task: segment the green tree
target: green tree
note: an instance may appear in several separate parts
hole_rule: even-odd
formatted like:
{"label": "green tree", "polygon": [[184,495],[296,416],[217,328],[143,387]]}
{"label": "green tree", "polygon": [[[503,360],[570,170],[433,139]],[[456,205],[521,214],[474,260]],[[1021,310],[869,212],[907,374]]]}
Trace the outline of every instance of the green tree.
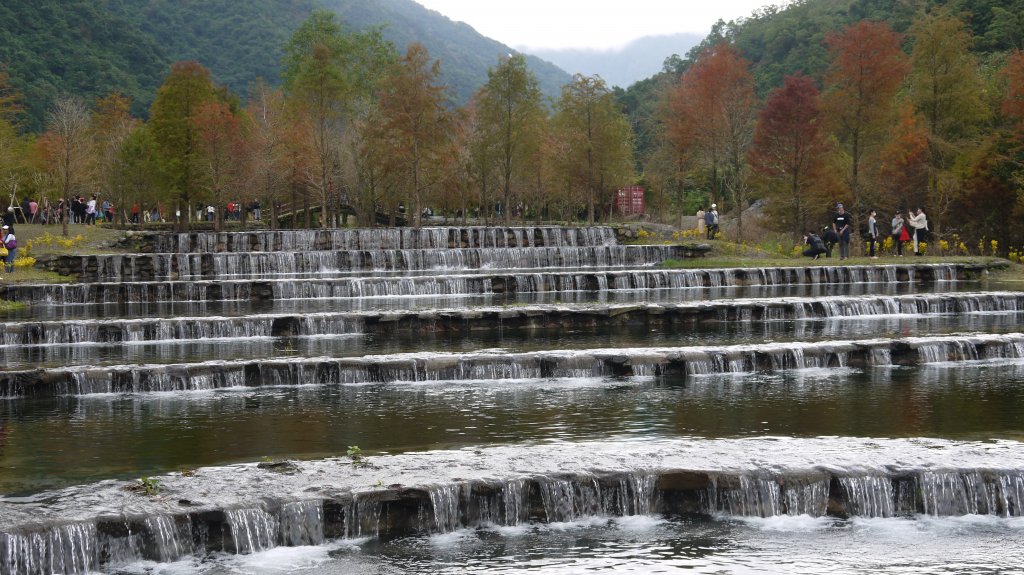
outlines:
{"label": "green tree", "polygon": [[175,210],[185,210],[185,218],[178,224],[187,227],[192,217],[192,202],[202,199],[202,171],[199,166],[201,152],[198,134],[199,128],[195,120],[198,112],[204,105],[217,101],[218,94],[207,69],[198,63],[189,61],[172,64],[171,71],[159,89],[150,111],[150,124],[153,137],[158,149],[169,200],[175,204]]}
{"label": "green tree", "polygon": [[[492,174],[496,177],[505,221],[510,222],[513,207],[520,184],[528,179],[530,158],[534,157],[539,141],[536,129],[544,111],[536,78],[528,68],[524,56],[516,54],[501,60],[496,68],[488,69],[488,81],[478,94],[476,101],[477,144],[478,160],[486,160],[488,165],[493,161],[494,169],[492,173],[489,165],[480,166],[479,174],[486,184]],[[484,197],[485,208],[489,208],[490,198]]]}
{"label": "green tree", "polygon": [[160,194],[161,174],[158,148],[152,134],[151,127],[140,122],[134,122],[129,133],[125,135],[118,149],[118,156],[111,166],[111,172],[107,177],[113,189],[122,190],[124,196],[140,203],[141,209],[152,210],[155,206],[162,217],[166,214],[167,205],[161,203],[163,199]]}
{"label": "green tree", "polygon": [[982,90],[976,57],[970,52],[972,37],[961,20],[941,10],[935,10],[915,22],[911,29],[914,45],[911,57],[909,96],[918,113],[922,115],[928,135],[929,179],[927,197],[930,228],[937,234],[941,231],[942,220],[962,192],[962,181],[953,168],[974,143],[973,139],[988,113],[981,96]]}
{"label": "green tree", "polygon": [[20,93],[10,85],[9,78],[5,72],[0,71],[0,187],[5,192],[12,191],[17,182],[19,169],[24,163],[26,151],[25,142],[18,136],[18,124],[22,111],[20,103]]}
{"label": "green tree", "polygon": [[321,226],[328,226],[328,212],[342,203],[341,189],[341,143],[346,122],[354,112],[364,107],[363,101],[375,93],[383,73],[394,59],[394,48],[383,40],[378,30],[352,34],[345,34],[333,14],[324,10],[316,10],[294,33],[285,47],[283,78],[286,93],[293,105],[293,111],[307,129],[307,136],[315,159],[305,183],[314,191],[321,205]]}
{"label": "green tree", "polygon": [[587,220],[589,224],[594,224],[597,207],[609,205],[614,190],[633,181],[632,147],[633,137],[628,119],[617,107],[613,95],[601,78],[584,76],[577,74],[571,83],[563,88],[562,95],[556,105],[553,125],[556,137],[565,141],[568,145],[565,157],[569,162],[563,168],[571,174],[582,194],[587,210]]}
{"label": "green tree", "polygon": [[388,77],[384,79],[378,103],[379,119],[374,139],[381,152],[379,156],[390,169],[389,173],[401,180],[410,194],[413,226],[421,227],[421,217],[424,204],[452,167],[449,162],[455,155],[451,133],[455,126],[454,118],[448,104],[449,99],[445,86],[438,84],[441,63],[430,61],[428,52],[419,44],[413,44]]}

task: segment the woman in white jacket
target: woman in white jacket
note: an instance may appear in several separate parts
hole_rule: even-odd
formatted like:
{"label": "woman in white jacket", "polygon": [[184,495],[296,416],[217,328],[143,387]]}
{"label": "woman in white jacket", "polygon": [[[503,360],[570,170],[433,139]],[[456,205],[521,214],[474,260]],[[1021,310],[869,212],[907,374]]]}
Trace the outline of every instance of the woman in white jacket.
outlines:
{"label": "woman in white jacket", "polygon": [[922,208],[918,207],[916,213],[912,213],[908,219],[908,223],[913,230],[913,247],[915,255],[920,256],[923,254],[919,251],[919,241],[923,241],[924,233],[920,230],[928,230],[928,226],[926,216]]}

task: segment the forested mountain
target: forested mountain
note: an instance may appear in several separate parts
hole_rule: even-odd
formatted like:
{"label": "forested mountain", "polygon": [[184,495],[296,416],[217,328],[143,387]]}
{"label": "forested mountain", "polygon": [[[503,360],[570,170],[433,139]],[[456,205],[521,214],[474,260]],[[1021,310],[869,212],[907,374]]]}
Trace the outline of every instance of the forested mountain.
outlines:
{"label": "forested mountain", "polygon": [[829,57],[825,42],[827,35],[863,19],[887,22],[897,32],[906,33],[914,19],[934,7],[942,6],[963,18],[973,35],[975,52],[985,61],[994,60],[993,66],[1011,50],[1024,48],[1024,0],[796,0],[783,8],[769,6],[756,11],[749,17],[727,22],[720,20],[705,39],[687,54],[667,54],[662,71],[619,92],[619,101],[632,118],[637,130],[638,156],[642,158],[649,153],[654,130],[651,124],[665,88],[673,84],[703,50],[722,41],[728,41],[736,46],[745,59],[750,60],[757,93],[763,99],[773,89],[780,86],[785,75],[799,72],[819,79],[828,66]]}
{"label": "forested mountain", "polygon": [[[372,26],[383,27],[383,35],[402,51],[412,41],[424,43],[432,57],[442,61],[442,75],[461,104],[486,80],[486,71],[511,49],[410,0],[210,0],[187,2],[176,0],[8,0],[0,4],[0,68],[9,72],[13,86],[22,91],[28,114],[27,127],[35,132],[42,128],[46,109],[57,94],[76,94],[92,100],[116,90],[132,97],[132,112],[143,117],[172,62],[195,59],[211,70],[215,81],[244,96],[258,77],[277,84],[283,44],[316,7],[325,7],[338,13],[344,25],[355,31]],[[546,94],[554,96],[570,76],[549,63],[531,57],[526,59]]]}

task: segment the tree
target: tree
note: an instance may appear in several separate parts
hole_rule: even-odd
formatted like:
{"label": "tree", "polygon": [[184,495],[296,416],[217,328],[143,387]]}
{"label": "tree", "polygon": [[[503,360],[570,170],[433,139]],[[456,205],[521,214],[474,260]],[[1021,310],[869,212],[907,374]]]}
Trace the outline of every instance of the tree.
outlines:
{"label": "tree", "polygon": [[384,41],[377,30],[356,34],[344,34],[333,13],[316,9],[307,20],[295,31],[285,47],[283,78],[286,91],[299,124],[305,126],[315,161],[305,183],[314,190],[321,204],[321,225],[327,227],[329,208],[341,202],[339,189],[341,162],[340,145],[348,113],[360,109],[360,101],[376,91],[382,73],[394,58],[394,48]]}
{"label": "tree", "polygon": [[286,186],[287,178],[285,164],[287,145],[286,133],[288,128],[283,92],[271,88],[260,80],[255,87],[247,107],[247,115],[251,122],[247,150],[249,155],[247,172],[249,182],[254,198],[260,200],[266,207],[272,229],[277,228],[276,205]]}
{"label": "tree", "polygon": [[561,97],[557,103],[553,123],[556,137],[568,143],[564,158],[568,162],[563,168],[577,185],[582,194],[587,210],[587,222],[592,225],[595,221],[596,207],[610,204],[611,192],[619,187],[632,182],[632,133],[627,117],[617,109],[613,96],[601,78],[596,76],[590,77],[577,74],[569,84],[563,88]]}
{"label": "tree", "polygon": [[818,194],[814,193],[830,149],[830,141],[824,128],[819,93],[811,78],[799,74],[785,77],[783,86],[773,91],[759,115],[750,157],[753,169],[767,181],[766,189],[773,220],[798,235],[808,230],[808,215],[814,208]]}
{"label": "tree", "polygon": [[90,135],[95,153],[95,174],[103,192],[111,197],[115,206],[126,208],[129,201],[136,201],[140,199],[118,185],[117,165],[122,159],[122,147],[129,136],[134,130],[138,122],[130,113],[131,103],[130,99],[123,95],[115,92],[98,100],[92,114]]}
{"label": "tree", "polygon": [[908,69],[907,57],[901,49],[902,36],[891,29],[887,23],[863,20],[836,33],[829,34],[826,41],[832,60],[826,76],[825,108],[838,140],[848,156],[850,169],[847,185],[849,190],[849,203],[855,216],[861,212],[864,204],[874,204],[877,198],[865,196],[865,160],[875,154],[886,144],[886,137],[895,111],[896,95],[902,85]]}
{"label": "tree", "polygon": [[[476,115],[478,139],[477,148],[495,162],[495,169],[505,221],[510,223],[512,208],[516,200],[517,187],[529,174],[528,163],[539,143],[536,131],[537,123],[544,113],[536,77],[527,67],[525,59],[522,55],[517,54],[501,59],[497,67],[488,70],[488,80],[477,96]],[[486,175],[490,169],[481,170],[481,175]]]}
{"label": "tree", "polygon": [[111,167],[112,173],[107,176],[113,189],[121,190],[124,196],[140,203],[143,210],[157,208],[159,213],[163,216],[166,206],[162,205],[159,191],[160,177],[159,153],[150,127],[140,122],[134,122],[131,130],[123,139],[118,149],[118,155]]}
{"label": "tree", "polygon": [[982,87],[978,74],[977,61],[970,51],[972,40],[962,21],[939,9],[916,21],[911,30],[914,40],[914,47],[911,55],[910,100],[923,118],[928,134],[928,157],[929,173],[928,192],[930,228],[937,234],[941,231],[942,220],[962,191],[961,181],[953,169],[959,158],[969,151],[978,126],[989,115],[981,98]]}
{"label": "tree", "polygon": [[415,42],[394,69],[393,73],[384,79],[378,105],[380,117],[374,140],[382,153],[378,157],[391,168],[390,173],[399,177],[405,183],[412,200],[412,222],[415,227],[420,227],[422,211],[431,191],[444,179],[451,166],[445,164],[456,155],[450,134],[456,124],[448,105],[448,96],[445,86],[438,84],[440,65],[437,61],[431,63],[426,48]]}
{"label": "tree", "polygon": [[880,201],[879,208],[885,208],[890,212],[905,208],[905,204],[915,205],[924,202],[929,179],[928,154],[928,145],[929,135],[921,116],[916,114],[912,107],[908,104],[902,106],[898,120],[889,133],[888,141],[880,153],[880,181],[884,183],[882,188],[886,193],[886,200]]}
{"label": "tree", "polygon": [[89,170],[91,159],[90,133],[90,115],[88,109],[80,99],[65,96],[57,98],[50,112],[48,121],[51,149],[51,170],[55,177],[60,194],[64,198],[65,212],[62,232],[65,238],[69,236],[68,216],[72,192],[86,186],[90,178]]}
{"label": "tree", "polygon": [[1002,73],[1007,83],[1006,95],[1002,103],[1002,112],[1011,123],[1011,129],[1015,140],[1024,148],[1024,51],[1015,51],[1010,56]]}
{"label": "tree", "polygon": [[719,43],[703,51],[695,62],[683,75],[669,98],[670,117],[672,121],[667,127],[667,134],[690,170],[702,172],[708,179],[713,199],[728,196],[737,212],[737,230],[739,239],[743,236],[742,212],[746,205],[747,177],[748,173],[747,154],[753,135],[757,105],[749,64],[739,53],[735,47],[727,43]]}
{"label": "tree", "polygon": [[20,101],[21,97],[18,91],[11,87],[6,72],[0,71],[0,185],[7,186],[14,186],[17,179],[17,173],[19,168],[23,163],[25,152],[25,144],[18,135],[18,122],[22,112]]}
{"label": "tree", "polygon": [[153,137],[158,149],[170,199],[175,202],[177,210],[185,208],[186,216],[180,223],[186,227],[192,216],[191,203],[200,198],[202,170],[199,169],[200,153],[198,133],[199,128],[195,120],[198,111],[206,104],[216,101],[218,96],[207,69],[195,61],[174,63],[170,73],[158,90],[150,111],[150,124]]}
{"label": "tree", "polygon": [[200,157],[197,167],[202,177],[201,182],[213,204],[217,207],[216,227],[219,231],[222,212],[220,208],[230,202],[250,197],[241,183],[247,166],[244,165],[245,151],[245,141],[243,135],[243,122],[230,108],[225,102],[212,101],[204,104],[197,109],[193,118],[197,132],[197,140]]}

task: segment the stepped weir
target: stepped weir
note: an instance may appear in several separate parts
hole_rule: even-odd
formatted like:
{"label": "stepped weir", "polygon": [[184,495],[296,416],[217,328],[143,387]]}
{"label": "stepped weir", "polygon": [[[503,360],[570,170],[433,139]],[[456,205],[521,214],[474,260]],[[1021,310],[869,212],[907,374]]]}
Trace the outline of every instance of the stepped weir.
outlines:
{"label": "stepped weir", "polygon": [[[323,561],[337,572],[360,572],[337,563],[372,554],[396,570],[442,571],[421,539],[470,538],[456,559],[486,568],[491,541],[526,537],[558,559],[557,533],[612,525],[611,541],[627,538],[628,517],[672,532],[659,550],[633,559],[658,565],[686,532],[712,524],[713,537],[698,537],[711,558],[796,525],[829,526],[785,545],[805,559],[846,530],[893,526],[875,545],[886,549],[908,521],[924,531],[952,523],[982,550],[989,541],[1024,542],[1024,452],[1018,430],[1024,411],[1024,292],[987,282],[984,264],[889,263],[863,266],[808,265],[770,268],[668,269],[661,264],[702,252],[703,246],[621,244],[612,227],[450,227],[410,230],[297,230],[135,235],[133,253],[53,258],[44,265],[74,279],[62,285],[0,284],[0,297],[33,302],[0,321],[0,574],[147,572],[156,563],[198,573],[237,557],[270,557],[283,548],[333,550]],[[960,547],[956,560],[978,567],[991,558]],[[363,549],[357,554],[333,547],[341,540]],[[610,561],[600,542],[586,553]],[[771,525],[752,540],[746,530]],[[1013,558],[992,564],[1012,569]]]}

